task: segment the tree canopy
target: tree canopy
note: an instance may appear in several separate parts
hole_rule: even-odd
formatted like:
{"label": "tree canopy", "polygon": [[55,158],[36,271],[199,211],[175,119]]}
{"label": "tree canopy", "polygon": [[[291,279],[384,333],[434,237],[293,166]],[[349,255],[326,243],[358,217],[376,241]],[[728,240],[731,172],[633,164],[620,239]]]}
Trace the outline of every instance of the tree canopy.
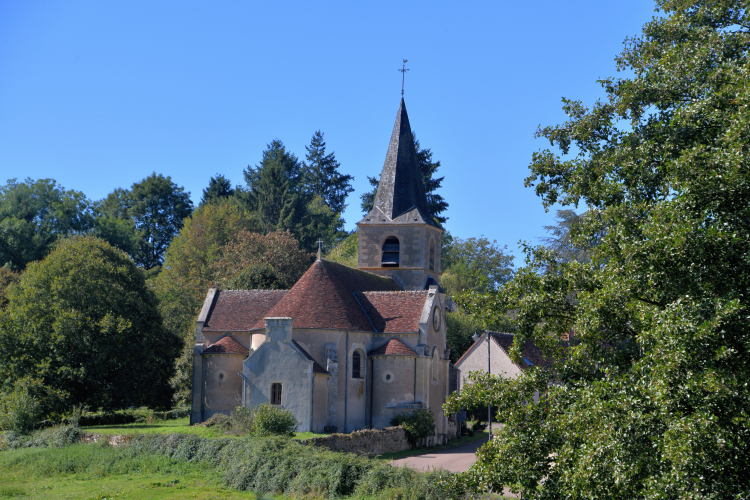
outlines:
{"label": "tree canopy", "polygon": [[95,234],[105,238],[119,248],[129,253],[135,262],[146,269],[151,269],[161,265],[168,246],[183,225],[183,220],[192,213],[193,205],[189,193],[173,182],[169,176],[154,173],[148,177],[132,185],[129,191],[118,187],[104,199],[96,204],[97,221]]}
{"label": "tree canopy", "polygon": [[203,194],[201,200],[201,204],[214,202],[221,198],[227,198],[231,197],[235,194],[235,190],[232,188],[231,181],[222,175],[217,173],[215,177],[210,178],[208,187],[203,190]]}
{"label": "tree canopy", "polygon": [[508,251],[507,246],[500,247],[496,240],[490,241],[485,237],[462,239],[449,236],[442,249],[441,260],[442,267],[445,271],[441,280],[442,284],[451,295],[460,292],[472,290],[479,292],[488,292],[496,290],[513,277],[513,257]]}
{"label": "tree canopy", "polygon": [[85,233],[91,229],[94,220],[90,202],[82,192],[67,190],[52,179],[26,180],[22,182],[10,178],[5,186],[0,187],[0,266],[6,265],[12,269],[23,270],[29,262],[41,259],[49,252],[56,241],[61,237]]}
{"label": "tree canopy", "polygon": [[8,305],[0,313],[0,383],[7,389],[26,376],[42,382],[44,387],[56,396],[44,409],[49,413],[69,410],[74,403],[107,409],[146,405],[157,409],[171,406],[171,391],[169,381],[174,369],[173,361],[182,347],[181,339],[164,330],[155,295],[146,285],[144,274],[125,253],[96,238],[88,236],[63,239],[44,260],[31,263],[15,285],[7,288]]}
{"label": "tree canopy", "polygon": [[[431,149],[428,148],[422,149],[414,131],[412,131],[412,136],[417,158],[417,163],[421,173],[427,199],[427,207],[437,224],[441,226],[447,221],[447,217],[442,216],[449,206],[442,196],[436,192],[441,187],[444,177],[435,178],[435,174],[440,166],[440,161],[433,162]],[[379,177],[368,177],[368,181],[372,187],[372,190],[361,195],[361,207],[363,214],[369,213],[373,206],[375,197],[379,183]]]}
{"label": "tree canopy", "polygon": [[[283,143],[277,139],[268,144],[261,161],[256,167],[249,167],[244,171],[248,190],[243,190],[241,196],[249,210],[257,215],[266,234],[280,229],[291,231],[304,249],[312,250],[315,246],[315,241],[322,237],[329,244],[340,236],[343,222],[339,214],[327,205],[325,196],[333,196],[334,199],[343,200],[336,192],[337,187],[322,193],[313,192],[314,184],[307,188],[303,180],[317,178],[314,174],[308,174],[304,166],[293,153],[287,151]],[[318,152],[324,152],[324,144],[318,144]],[[330,166],[339,164],[333,158]],[[318,160],[325,161],[325,157]]]}
{"label": "tree canopy", "polygon": [[[571,236],[573,245],[582,247],[600,234],[601,242],[590,250],[590,263],[562,258],[558,253],[542,247],[526,247],[527,265],[495,295],[468,294],[458,300],[469,311],[490,315],[514,309],[519,328],[512,354],[520,361],[520,346],[529,338],[557,360],[554,371],[531,369],[517,380],[479,378],[446,406],[450,409],[477,403],[499,405],[499,418],[507,423],[493,442],[480,450],[474,469],[457,479],[473,489],[512,487],[533,498],[743,498],[750,489],[750,331],[748,327],[750,292],[750,89],[746,78],[750,64],[750,21],[746,3],[733,1],[661,0],[656,3],[665,15],[645,24],[642,35],[629,40],[616,61],[629,77],[601,79],[606,98],[587,108],[581,102],[563,99],[563,109],[571,119],[562,125],[539,128],[538,134],[560,151],[542,150],[533,155],[527,185],[534,187],[545,206],[588,204],[590,213]],[[570,346],[559,339],[571,329],[575,333]],[[536,390],[540,395],[539,404],[529,404]]]}
{"label": "tree canopy", "polygon": [[318,195],[334,213],[342,214],[347,205],[346,198],[355,189],[350,185],[354,178],[350,175],[344,175],[339,172],[340,165],[333,152],[326,154],[326,146],[323,135],[320,131],[316,131],[311,140],[310,145],[306,147],[306,160],[303,164],[302,184],[307,192],[313,196]]}

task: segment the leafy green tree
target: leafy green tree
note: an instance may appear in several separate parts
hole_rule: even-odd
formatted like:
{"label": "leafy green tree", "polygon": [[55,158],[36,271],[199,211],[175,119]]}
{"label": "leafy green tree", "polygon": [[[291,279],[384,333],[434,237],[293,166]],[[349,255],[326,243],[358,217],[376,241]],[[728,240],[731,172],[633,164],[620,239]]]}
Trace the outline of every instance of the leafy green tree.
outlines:
{"label": "leafy green tree", "polygon": [[442,247],[441,264],[445,270],[441,282],[443,286],[451,295],[459,292],[471,290],[479,292],[488,292],[496,290],[511,279],[513,275],[513,256],[508,253],[507,245],[501,248],[495,240],[491,241],[483,237],[463,239],[451,237],[449,242]]}
{"label": "leafy green tree", "polygon": [[154,293],[146,286],[144,274],[125,253],[96,238],[88,236],[61,240],[45,259],[29,265],[17,285],[8,289],[9,304],[0,315],[0,380],[6,391],[26,376],[41,380],[46,388],[57,393],[57,398],[45,406],[45,413],[65,411],[74,403],[109,409],[146,405],[155,408],[165,408],[171,405],[170,378],[173,372],[174,360],[181,348],[182,340],[164,329]]}
{"label": "leafy green tree", "polygon": [[[499,490],[504,484],[534,498],[744,498],[750,490],[750,328],[750,175],[750,88],[746,81],[750,62],[750,19],[745,1],[660,0],[657,4],[665,13],[645,25],[641,37],[629,40],[616,62],[630,77],[602,79],[607,97],[589,109],[577,101],[563,100],[570,121],[558,126],[541,128],[538,132],[563,154],[545,150],[534,153],[527,185],[533,185],[546,206],[587,204],[597,215],[585,218],[572,236],[572,244],[581,247],[603,233],[600,243],[590,250],[591,263],[562,259],[560,254],[543,247],[525,248],[527,263],[496,295],[468,294],[458,300],[466,310],[479,315],[515,310],[519,328],[512,354],[520,361],[519,347],[529,338],[558,360],[553,371],[533,369],[510,381],[480,376],[457,397],[450,398],[449,408],[477,403],[497,405],[506,424],[492,444],[481,448],[474,469],[456,479],[471,488]],[[561,344],[560,336],[574,329],[574,342]],[[527,404],[537,391],[540,404]]]}
{"label": "leafy green tree", "polygon": [[170,242],[176,236],[183,224],[183,220],[192,213],[193,207],[190,195],[174,183],[169,176],[154,173],[141,181],[133,184],[129,190],[118,188],[96,204],[97,221],[94,233],[110,242],[130,255],[137,264],[148,270],[161,265]]}
{"label": "leafy green tree", "polygon": [[211,269],[215,276],[215,280],[224,288],[243,289],[255,288],[278,289],[290,289],[308,268],[311,262],[312,254],[301,249],[297,241],[290,232],[278,230],[264,235],[242,231],[230,242],[222,248],[222,258],[212,264]]}
{"label": "leafy green tree", "polygon": [[342,214],[347,205],[346,198],[355,189],[350,185],[354,178],[350,175],[343,175],[339,172],[340,164],[336,161],[334,153],[326,154],[326,144],[320,131],[316,131],[311,140],[310,145],[306,147],[306,162],[303,162],[303,170],[302,183],[308,194],[321,196],[326,205],[335,213]]}
{"label": "leafy green tree", "polygon": [[29,262],[44,258],[58,239],[69,235],[85,233],[91,229],[93,222],[91,203],[82,192],[66,190],[52,179],[42,179],[35,181],[30,179],[20,182],[15,179],[10,179],[5,186],[0,187],[0,266],[6,266],[16,270],[23,270]]}
{"label": "leafy green tree", "polygon": [[4,267],[0,267],[0,310],[4,308],[8,302],[7,295],[7,291],[10,286],[16,283],[20,280],[20,274],[12,271],[8,268]]}
{"label": "leafy green tree", "polygon": [[326,259],[354,268],[358,268],[358,232],[355,230],[344,239],[330,249],[325,255]]}
{"label": "leafy green tree", "polygon": [[[422,149],[420,144],[416,137],[415,131],[412,135],[417,158],[417,163],[421,172],[428,204],[428,209],[436,222],[441,226],[447,221],[447,218],[440,215],[448,209],[448,204],[441,195],[436,192],[440,187],[445,177],[434,178],[435,174],[440,166],[440,161],[432,162],[432,153],[430,149]],[[365,193],[361,195],[361,207],[364,214],[367,214],[372,209],[379,182],[379,178],[368,176],[368,181],[373,189],[369,192]]]}
{"label": "leafy green tree", "polygon": [[131,202],[128,210],[128,214],[134,222],[140,236],[139,253],[137,263],[147,269],[154,268],[162,263],[166,250],[173,238],[177,235],[183,224],[183,220],[192,213],[193,206],[188,193],[174,183],[169,176],[153,173],[152,175],[131,186],[129,197]]}
{"label": "leafy green tree", "polygon": [[260,232],[260,224],[256,217],[231,198],[221,198],[213,203],[200,205],[190,218],[185,219],[185,223],[167,250],[162,272],[149,281],[159,300],[159,306],[166,329],[184,339],[185,347],[177,363],[175,376],[172,382],[178,404],[189,402],[192,379],[192,347],[195,341],[195,319],[210,286],[217,284],[210,266],[223,257],[222,248],[243,231]]}
{"label": "leafy green tree", "polygon": [[235,190],[232,188],[231,181],[222,175],[217,173],[215,177],[210,178],[208,187],[203,190],[203,195],[201,199],[201,204],[211,203],[221,198],[227,198],[235,195]]}
{"label": "leafy green tree", "polygon": [[[563,261],[577,261],[585,263],[590,262],[590,257],[589,252],[592,247],[597,245],[603,236],[603,230],[589,238],[580,238],[582,236],[578,230],[585,222],[585,218],[595,216],[595,212],[591,212],[587,211],[581,214],[577,214],[573,209],[562,209],[557,211],[556,224],[543,227],[551,235],[542,239],[546,246],[558,254]],[[573,244],[574,237],[578,240],[579,244]]]}

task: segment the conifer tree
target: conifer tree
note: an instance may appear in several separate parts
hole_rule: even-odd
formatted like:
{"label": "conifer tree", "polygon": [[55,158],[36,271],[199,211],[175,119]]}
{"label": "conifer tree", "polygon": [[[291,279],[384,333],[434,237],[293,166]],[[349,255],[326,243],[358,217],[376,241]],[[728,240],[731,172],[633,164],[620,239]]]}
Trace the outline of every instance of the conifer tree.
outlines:
{"label": "conifer tree", "polygon": [[346,201],[347,195],[355,189],[350,184],[354,178],[350,175],[344,175],[339,172],[340,165],[336,159],[334,153],[326,154],[326,144],[323,137],[323,133],[316,131],[311,140],[310,145],[305,147],[307,151],[306,160],[303,164],[303,187],[308,194],[321,196],[330,209],[335,213],[342,214],[347,205]]}
{"label": "conifer tree", "polygon": [[204,204],[213,202],[220,198],[227,198],[233,196],[235,192],[231,185],[231,181],[222,175],[217,173],[215,177],[210,178],[208,187],[203,190],[203,195],[201,199],[201,204]]}

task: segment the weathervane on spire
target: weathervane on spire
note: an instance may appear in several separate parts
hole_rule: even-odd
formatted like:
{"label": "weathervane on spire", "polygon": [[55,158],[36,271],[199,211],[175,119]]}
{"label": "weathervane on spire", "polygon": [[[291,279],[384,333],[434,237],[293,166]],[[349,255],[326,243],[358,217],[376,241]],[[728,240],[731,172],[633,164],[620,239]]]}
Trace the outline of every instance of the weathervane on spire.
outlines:
{"label": "weathervane on spire", "polygon": [[397,71],[402,72],[402,91],[401,89],[402,96],[403,98],[404,92],[404,86],[405,72],[410,70],[405,68],[405,63],[408,62],[406,59],[403,59],[403,65],[402,69],[400,69]]}

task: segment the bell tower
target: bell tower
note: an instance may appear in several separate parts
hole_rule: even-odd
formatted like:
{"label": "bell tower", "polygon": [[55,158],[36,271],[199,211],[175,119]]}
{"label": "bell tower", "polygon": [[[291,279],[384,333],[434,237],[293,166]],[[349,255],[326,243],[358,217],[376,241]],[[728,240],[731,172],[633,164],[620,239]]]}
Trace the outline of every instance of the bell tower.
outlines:
{"label": "bell tower", "polygon": [[402,96],[372,210],[358,223],[359,245],[358,268],[384,276],[391,277],[406,290],[419,290],[428,289],[430,285],[439,285],[441,272],[440,255],[442,230],[434,221],[427,208],[427,198],[418,164],[405,103]]}

